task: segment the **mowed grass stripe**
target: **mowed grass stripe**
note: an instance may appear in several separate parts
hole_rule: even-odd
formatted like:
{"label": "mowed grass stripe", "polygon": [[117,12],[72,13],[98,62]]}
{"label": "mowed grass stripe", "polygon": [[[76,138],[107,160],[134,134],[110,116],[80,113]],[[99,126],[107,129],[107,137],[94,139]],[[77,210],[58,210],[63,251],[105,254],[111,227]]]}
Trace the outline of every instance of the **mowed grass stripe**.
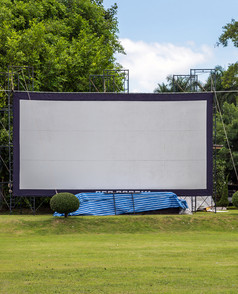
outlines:
{"label": "mowed grass stripe", "polygon": [[0,234],[5,232],[15,234],[13,235],[30,234],[40,234],[45,235],[50,234],[99,233],[140,233],[178,231],[238,231],[238,211],[233,210],[223,213],[197,213],[193,215],[135,215],[107,216],[103,217],[97,216],[76,216],[66,219],[62,217],[53,217],[49,215],[34,216],[30,215],[20,215],[16,216],[6,215],[0,215]]}
{"label": "mowed grass stripe", "polygon": [[238,215],[235,211],[221,214],[206,214],[201,213],[191,216],[150,216],[84,217],[64,219],[56,219],[51,216],[0,216],[0,293],[166,293],[237,293],[238,285]]}

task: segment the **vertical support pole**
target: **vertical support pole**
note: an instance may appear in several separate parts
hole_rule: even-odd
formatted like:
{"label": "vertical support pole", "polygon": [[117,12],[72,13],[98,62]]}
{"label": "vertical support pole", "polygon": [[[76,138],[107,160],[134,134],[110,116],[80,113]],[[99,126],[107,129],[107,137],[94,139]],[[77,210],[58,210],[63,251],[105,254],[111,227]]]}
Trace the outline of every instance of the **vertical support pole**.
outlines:
{"label": "vertical support pole", "polygon": [[124,70],[124,93],[126,93],[126,72]]}
{"label": "vertical support pole", "polygon": [[20,82],[19,73],[17,73],[17,81],[18,79],[17,89],[19,92],[20,88]]}
{"label": "vertical support pole", "polygon": [[193,76],[192,78],[192,71],[190,68],[190,92],[192,92]]}
{"label": "vertical support pole", "polygon": [[34,67],[32,67],[32,91],[34,91]]}
{"label": "vertical support pole", "polygon": [[22,197],[20,197],[20,214],[22,214]]}
{"label": "vertical support pole", "polygon": [[214,121],[215,133],[214,143],[215,147],[215,164],[214,175],[214,179],[215,185],[214,190],[215,196],[214,194],[215,202],[215,214],[217,211],[217,152],[216,143],[217,139],[216,128],[217,120],[216,122],[217,107],[215,95],[213,95],[213,99],[215,103],[215,123]]}
{"label": "vertical support pole", "polygon": [[115,195],[113,191],[113,199],[114,205],[115,215],[117,215],[116,206]]}
{"label": "vertical support pole", "polygon": [[115,92],[115,75],[113,75],[113,92]]}
{"label": "vertical support pole", "polygon": [[35,195],[33,198],[33,213],[35,216],[36,212],[35,199]]}
{"label": "vertical support pole", "polygon": [[107,91],[107,88],[106,83],[105,76],[103,73],[103,83],[104,93],[108,92]]}
{"label": "vertical support pole", "polygon": [[133,212],[135,215],[135,208],[134,201],[134,197],[133,193],[131,193],[133,206]]}
{"label": "vertical support pole", "polygon": [[3,185],[1,182],[1,187],[0,191],[1,189],[0,194],[0,208],[1,210],[1,206],[3,202]]}
{"label": "vertical support pole", "polygon": [[10,82],[10,73],[8,68],[8,137],[9,135],[8,142],[8,156],[9,164],[8,162],[9,176],[9,183],[8,185],[9,189],[10,207],[10,214],[12,214],[12,178],[11,169],[12,171],[11,160],[11,99]]}

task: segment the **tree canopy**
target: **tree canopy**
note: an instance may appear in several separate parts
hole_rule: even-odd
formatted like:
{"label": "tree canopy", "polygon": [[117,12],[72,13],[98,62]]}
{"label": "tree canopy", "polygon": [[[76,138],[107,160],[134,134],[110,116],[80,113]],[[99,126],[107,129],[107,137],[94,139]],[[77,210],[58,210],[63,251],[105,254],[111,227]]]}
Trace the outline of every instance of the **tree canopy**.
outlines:
{"label": "tree canopy", "polygon": [[232,18],[231,23],[229,23],[224,26],[223,27],[223,33],[220,35],[218,45],[221,44],[224,46],[227,46],[229,39],[233,43],[235,47],[238,47],[238,22],[233,19]]}
{"label": "tree canopy", "polygon": [[35,89],[43,91],[88,91],[88,78],[90,74],[101,74],[104,69],[117,69],[120,67],[116,62],[114,55],[118,52],[123,53],[123,49],[118,39],[118,25],[116,16],[117,10],[117,4],[106,10],[103,5],[103,0],[2,0],[0,14],[0,71],[7,71],[8,65],[18,66],[33,65],[35,72]]}
{"label": "tree canopy", "polygon": [[[229,41],[231,41],[234,46],[238,48],[238,21],[233,20],[232,18],[231,22],[223,26],[223,33],[220,35],[218,45],[223,45],[224,47],[228,46]],[[238,89],[238,62],[234,62],[236,63],[230,65],[228,69],[224,74],[223,83],[223,87],[228,88]]]}

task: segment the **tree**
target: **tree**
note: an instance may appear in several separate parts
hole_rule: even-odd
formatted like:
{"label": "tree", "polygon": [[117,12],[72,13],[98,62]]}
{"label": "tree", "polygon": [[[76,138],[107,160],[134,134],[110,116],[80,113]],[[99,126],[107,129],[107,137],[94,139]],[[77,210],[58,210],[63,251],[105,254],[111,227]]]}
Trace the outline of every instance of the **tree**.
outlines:
{"label": "tree", "polygon": [[238,90],[238,62],[235,63],[230,65],[228,69],[224,74],[223,81],[222,83],[225,89],[230,90],[230,89],[237,90]]}
{"label": "tree", "polygon": [[0,71],[7,71],[8,65],[22,66],[27,65],[33,66],[35,70],[35,90],[48,91],[88,91],[88,78],[90,74],[101,74],[104,69],[117,69],[121,66],[117,64],[114,56],[116,52],[124,53],[117,36],[118,31],[116,14],[118,5],[114,4],[110,9],[104,9],[102,0],[44,0],[40,1],[30,0],[3,0],[1,4],[0,19]]}
{"label": "tree", "polygon": [[231,23],[226,24],[223,28],[223,33],[220,35],[218,45],[221,44],[224,46],[226,46],[228,45],[228,41],[231,40],[236,48],[237,46],[238,48],[238,22],[233,19],[232,18]]}
{"label": "tree", "polygon": [[[226,24],[223,28],[223,32],[220,36],[217,45],[223,45],[224,47],[228,46],[229,41],[231,41],[235,47],[238,47],[238,22],[233,19],[232,19],[230,23]],[[238,64],[237,62],[235,63],[230,65],[227,71],[225,72],[223,82],[223,86],[226,88],[232,87],[234,91],[234,89],[238,89]]]}

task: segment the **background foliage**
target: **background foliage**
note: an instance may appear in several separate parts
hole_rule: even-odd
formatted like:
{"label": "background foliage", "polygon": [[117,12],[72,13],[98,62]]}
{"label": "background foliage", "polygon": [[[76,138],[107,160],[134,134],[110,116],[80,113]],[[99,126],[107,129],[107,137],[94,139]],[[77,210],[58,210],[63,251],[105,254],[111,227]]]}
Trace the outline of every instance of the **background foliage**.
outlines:
{"label": "background foliage", "polygon": [[118,29],[118,25],[116,16],[117,10],[117,4],[106,10],[103,6],[103,1],[97,0],[44,0],[40,1],[30,0],[1,0],[0,21],[0,71],[7,71],[8,65],[20,66],[27,65],[33,66],[35,70],[35,90],[48,91],[88,91],[89,85],[88,78],[90,74],[102,74],[104,69],[116,69],[121,67],[116,62],[114,55],[117,51],[123,53],[123,49],[117,37]]}

